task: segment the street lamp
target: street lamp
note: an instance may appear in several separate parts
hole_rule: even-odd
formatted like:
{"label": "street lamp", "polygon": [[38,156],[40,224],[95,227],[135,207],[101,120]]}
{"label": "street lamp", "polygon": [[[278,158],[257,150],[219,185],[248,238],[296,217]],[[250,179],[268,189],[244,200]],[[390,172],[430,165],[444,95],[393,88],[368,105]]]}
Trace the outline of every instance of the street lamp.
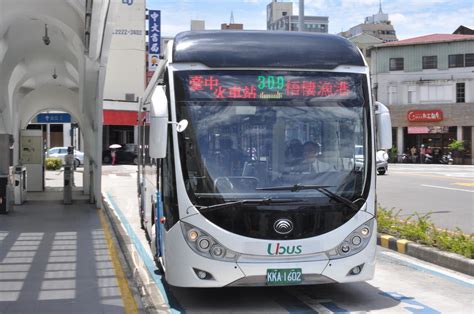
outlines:
{"label": "street lamp", "polygon": [[304,0],[299,0],[299,31],[302,32],[304,31]]}

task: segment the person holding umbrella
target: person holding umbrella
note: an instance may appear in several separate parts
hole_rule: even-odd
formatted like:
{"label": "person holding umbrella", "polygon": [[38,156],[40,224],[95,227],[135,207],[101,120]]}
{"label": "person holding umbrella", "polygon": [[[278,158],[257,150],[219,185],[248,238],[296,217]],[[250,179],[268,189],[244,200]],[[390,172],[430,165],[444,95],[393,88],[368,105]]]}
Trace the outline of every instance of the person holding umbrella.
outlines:
{"label": "person holding umbrella", "polygon": [[112,165],[115,165],[117,163],[116,156],[116,150],[117,148],[121,148],[121,145],[117,144],[113,144],[108,147],[111,149],[111,153]]}

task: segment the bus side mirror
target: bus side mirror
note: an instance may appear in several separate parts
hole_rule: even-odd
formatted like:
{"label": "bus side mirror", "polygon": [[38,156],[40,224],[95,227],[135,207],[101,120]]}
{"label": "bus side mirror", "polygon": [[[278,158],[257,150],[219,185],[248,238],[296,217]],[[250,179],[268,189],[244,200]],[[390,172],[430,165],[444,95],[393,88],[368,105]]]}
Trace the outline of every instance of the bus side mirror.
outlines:
{"label": "bus side mirror", "polygon": [[165,91],[163,86],[157,86],[151,98],[150,115],[150,125],[149,148],[149,154],[151,158],[166,158],[167,143],[168,121],[168,102]]}
{"label": "bus side mirror", "polygon": [[377,135],[377,149],[390,149],[392,146],[392,130],[390,114],[389,109],[383,104],[379,102],[375,102],[375,115]]}

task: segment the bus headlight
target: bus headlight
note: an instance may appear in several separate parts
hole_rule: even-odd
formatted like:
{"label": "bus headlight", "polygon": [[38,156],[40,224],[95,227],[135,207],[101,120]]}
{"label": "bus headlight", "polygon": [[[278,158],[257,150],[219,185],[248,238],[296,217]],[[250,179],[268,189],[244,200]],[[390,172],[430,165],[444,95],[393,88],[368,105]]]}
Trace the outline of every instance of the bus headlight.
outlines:
{"label": "bus headlight", "polygon": [[192,241],[195,242],[199,235],[199,233],[197,230],[193,229],[190,229],[192,230],[188,231],[188,240],[190,241]]}
{"label": "bus headlight", "polygon": [[211,249],[211,251],[210,252],[213,257],[218,258],[223,258],[221,257],[225,256],[225,250],[222,246],[218,245],[214,245]]}
{"label": "bus headlight", "polygon": [[207,237],[202,237],[198,239],[198,247],[200,251],[204,252],[208,251],[211,245],[211,240]]}
{"label": "bus headlight", "polygon": [[374,230],[374,219],[371,219],[353,231],[350,235],[346,237],[342,243],[335,248],[327,252],[326,253],[330,259],[336,259],[345,257],[353,255],[361,251],[366,247],[369,242],[371,234]]}
{"label": "bus headlight", "polygon": [[240,255],[226,248],[215,239],[205,232],[198,228],[187,223],[181,222],[181,227],[187,243],[194,252],[201,256],[212,259],[216,259],[226,261],[236,261]]}

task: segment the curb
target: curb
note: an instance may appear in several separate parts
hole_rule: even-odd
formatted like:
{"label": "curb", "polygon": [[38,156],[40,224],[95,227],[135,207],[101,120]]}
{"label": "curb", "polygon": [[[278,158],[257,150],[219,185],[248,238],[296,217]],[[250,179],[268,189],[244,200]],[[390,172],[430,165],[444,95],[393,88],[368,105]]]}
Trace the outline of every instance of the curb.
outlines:
{"label": "curb", "polygon": [[106,197],[102,194],[102,200],[103,208],[115,234],[121,251],[123,252],[127,265],[131,272],[131,279],[137,288],[142,301],[145,313],[170,313],[169,306],[162,296],[161,292],[157,287],[151,275],[148,271],[146,266],[140,257],[139,253],[136,249],[129,236],[119,219],[114,212],[112,204],[109,203]]}
{"label": "curb", "polygon": [[385,248],[404,254],[453,270],[472,276],[474,276],[474,260],[465,257],[458,254],[442,251],[436,248],[423,245],[407,240],[398,238],[388,235],[379,233],[377,236],[377,244]]}

